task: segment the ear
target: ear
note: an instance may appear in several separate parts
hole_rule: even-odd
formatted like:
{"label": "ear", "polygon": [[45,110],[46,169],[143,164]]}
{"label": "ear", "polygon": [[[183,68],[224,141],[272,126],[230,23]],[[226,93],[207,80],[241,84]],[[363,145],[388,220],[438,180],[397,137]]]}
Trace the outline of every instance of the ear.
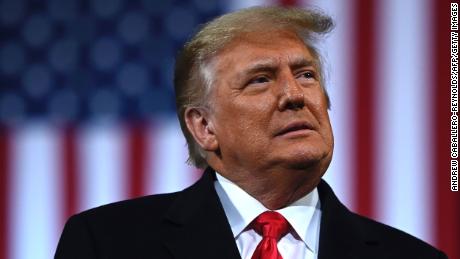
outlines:
{"label": "ear", "polygon": [[187,127],[189,131],[193,136],[196,142],[206,151],[216,151],[218,148],[218,141],[215,134],[214,127],[207,114],[206,110],[198,108],[186,108],[184,116]]}

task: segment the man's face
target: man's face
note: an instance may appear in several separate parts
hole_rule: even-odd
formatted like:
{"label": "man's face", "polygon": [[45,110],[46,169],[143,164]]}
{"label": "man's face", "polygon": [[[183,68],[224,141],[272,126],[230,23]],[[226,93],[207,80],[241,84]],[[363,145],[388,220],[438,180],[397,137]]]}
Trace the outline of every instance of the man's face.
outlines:
{"label": "man's face", "polygon": [[212,111],[210,119],[218,142],[219,153],[223,163],[228,169],[263,170],[277,167],[298,169],[319,166],[323,174],[331,161],[333,146],[333,137],[327,110],[327,101],[319,80],[319,75],[315,66],[313,57],[308,49],[293,33],[278,31],[270,33],[244,36],[234,40],[212,61],[214,71],[213,86],[210,98]]}

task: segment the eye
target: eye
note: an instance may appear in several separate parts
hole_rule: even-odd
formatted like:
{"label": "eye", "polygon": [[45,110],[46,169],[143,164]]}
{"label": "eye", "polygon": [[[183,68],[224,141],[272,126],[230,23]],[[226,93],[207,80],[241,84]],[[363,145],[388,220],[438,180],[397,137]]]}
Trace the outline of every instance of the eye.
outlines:
{"label": "eye", "polygon": [[269,78],[265,76],[260,76],[256,77],[252,79],[248,82],[249,85],[254,84],[261,84],[269,82]]}
{"label": "eye", "polygon": [[304,71],[306,72],[302,72],[301,75],[300,73],[298,77],[301,78],[312,79],[316,79],[316,75],[315,72],[311,71]]}

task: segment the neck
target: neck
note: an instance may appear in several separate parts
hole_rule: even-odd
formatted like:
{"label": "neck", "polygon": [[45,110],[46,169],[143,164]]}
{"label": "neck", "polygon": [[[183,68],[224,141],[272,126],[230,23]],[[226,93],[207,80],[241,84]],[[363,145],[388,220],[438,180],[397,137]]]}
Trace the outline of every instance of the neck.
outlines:
{"label": "neck", "polygon": [[215,165],[214,169],[216,169],[220,174],[234,183],[260,202],[267,208],[273,210],[279,209],[285,207],[308,194],[318,185],[322,174],[315,165],[310,168],[294,169],[278,168],[274,169],[254,170],[256,169],[247,170],[235,168],[227,168],[223,166]]}

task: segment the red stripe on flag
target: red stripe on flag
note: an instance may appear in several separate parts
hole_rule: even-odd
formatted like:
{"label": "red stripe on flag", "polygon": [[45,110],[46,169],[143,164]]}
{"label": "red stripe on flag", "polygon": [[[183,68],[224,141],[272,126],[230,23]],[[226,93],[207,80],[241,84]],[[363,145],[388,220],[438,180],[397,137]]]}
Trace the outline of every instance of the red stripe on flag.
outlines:
{"label": "red stripe on flag", "polygon": [[374,153],[376,131],[374,118],[376,117],[375,76],[376,36],[374,32],[375,28],[376,13],[374,0],[356,0],[356,14],[354,18],[355,41],[354,46],[355,63],[354,82],[354,88],[355,101],[352,108],[355,116],[355,122],[354,137],[356,144],[354,159],[356,188],[354,199],[358,213],[366,216],[373,217],[375,211],[374,200],[375,196],[374,192],[375,152]]}
{"label": "red stripe on flag", "polygon": [[78,185],[77,187],[78,181],[77,176],[78,172],[77,155],[76,132],[74,127],[70,127],[65,129],[64,128],[63,145],[63,150],[64,182],[62,186],[65,188],[62,192],[64,196],[64,203],[65,203],[63,207],[64,211],[64,220],[71,216],[73,214],[77,212],[78,200],[77,196]]}
{"label": "red stripe on flag", "polygon": [[10,159],[9,154],[10,146],[7,129],[3,128],[0,128],[0,259],[6,259],[8,252],[8,242],[9,238],[8,229],[8,217],[9,195],[9,179],[10,167],[9,163]]}
{"label": "red stripe on flag", "polygon": [[432,0],[434,15],[433,37],[434,41],[433,65],[433,69],[434,81],[432,85],[432,93],[434,97],[434,106],[433,121],[435,126],[433,133],[434,144],[435,150],[433,151],[435,155],[433,172],[436,190],[435,220],[436,232],[436,243],[439,248],[447,253],[450,259],[460,258],[460,205],[459,192],[450,192],[450,90],[450,3],[447,1]]}
{"label": "red stripe on flag", "polygon": [[295,6],[299,4],[298,1],[299,0],[280,0],[279,3],[282,6]]}
{"label": "red stripe on flag", "polygon": [[128,150],[129,154],[128,165],[129,192],[128,193],[129,197],[136,197],[140,196],[145,195],[144,183],[147,179],[146,174],[146,165],[147,157],[152,158],[151,154],[147,155],[147,127],[141,123],[134,123],[129,127],[128,134]]}

